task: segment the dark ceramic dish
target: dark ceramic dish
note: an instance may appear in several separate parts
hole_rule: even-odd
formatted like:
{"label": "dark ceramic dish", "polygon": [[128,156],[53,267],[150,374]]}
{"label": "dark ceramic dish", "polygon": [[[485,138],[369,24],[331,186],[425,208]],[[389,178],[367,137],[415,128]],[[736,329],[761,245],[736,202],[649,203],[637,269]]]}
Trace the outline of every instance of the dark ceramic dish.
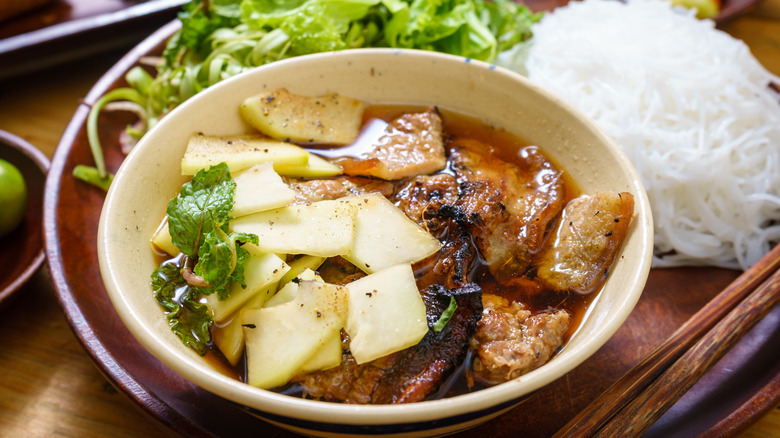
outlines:
{"label": "dark ceramic dish", "polygon": [[27,188],[27,207],[23,221],[15,230],[0,239],[0,299],[0,308],[4,307],[19,289],[41,266],[44,259],[42,225],[42,212],[44,180],[50,164],[48,159],[44,154],[24,140],[4,131],[0,131],[0,158],[16,166],[23,175]]}

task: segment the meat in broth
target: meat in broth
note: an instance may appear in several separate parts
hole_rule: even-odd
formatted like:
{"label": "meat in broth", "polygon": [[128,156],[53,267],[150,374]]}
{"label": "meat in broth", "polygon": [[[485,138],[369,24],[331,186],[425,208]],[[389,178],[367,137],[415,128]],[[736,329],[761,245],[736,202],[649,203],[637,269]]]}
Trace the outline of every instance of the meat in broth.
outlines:
{"label": "meat in broth", "polygon": [[[298,192],[316,191],[315,200],[378,189],[412,219],[439,239],[444,244],[438,253],[414,265],[418,287],[428,310],[429,327],[442,316],[451,298],[458,306],[441,333],[431,329],[418,345],[359,366],[349,354],[349,338],[342,333],[344,351],[342,363],[336,368],[299,375],[293,382],[306,397],[350,403],[406,403],[439,396],[441,387],[455,376],[466,382],[453,386],[469,389],[513,379],[546,363],[561,349],[590,300],[572,292],[590,292],[598,288],[624,236],[634,208],[631,194],[601,194],[576,200],[567,210],[566,220],[578,226],[557,227],[566,203],[577,195],[577,189],[537,146],[525,146],[507,134],[453,114],[443,120],[435,108],[396,116],[398,108],[378,107],[367,110],[368,116],[390,120],[386,129],[375,142],[343,149],[346,156],[330,159],[343,166],[346,177],[296,183]],[[342,260],[332,259],[319,270],[326,280],[344,284],[363,274]],[[573,279],[556,269],[564,260],[577,269]],[[598,210],[601,220],[593,221],[586,217]],[[328,156],[338,156],[339,148],[326,151]],[[597,236],[601,236],[600,245],[588,245]],[[323,194],[323,187],[330,187],[333,193]]]}

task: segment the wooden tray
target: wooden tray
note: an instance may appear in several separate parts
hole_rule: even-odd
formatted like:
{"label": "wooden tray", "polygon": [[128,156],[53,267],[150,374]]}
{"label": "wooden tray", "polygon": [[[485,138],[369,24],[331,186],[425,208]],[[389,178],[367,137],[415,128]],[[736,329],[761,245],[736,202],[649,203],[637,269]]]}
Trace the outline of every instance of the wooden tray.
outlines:
{"label": "wooden tray", "polygon": [[[96,252],[96,233],[104,193],[73,178],[71,172],[76,164],[91,163],[84,124],[89,109],[84,105],[77,110],[56,151],[46,184],[44,223],[46,253],[57,296],[76,335],[94,361],[110,381],[156,419],[184,436],[290,436],[294,435],[247,414],[241,407],[196,387],[159,362],[134,340],[116,314],[105,292],[99,271]],[[499,438],[516,436],[543,437],[551,435],[615,380],[635,364],[738,275],[736,271],[703,268],[658,270],[652,272],[641,300],[624,325],[602,349],[575,370],[529,397],[524,403],[498,418],[458,436]],[[669,437],[689,437],[699,433],[730,437],[746,428],[780,401],[780,308],[777,308],[648,432],[646,436]],[[86,102],[93,102],[108,90],[124,85],[123,75],[143,55],[159,53],[165,40],[179,25],[174,22],[161,29],[131,51],[106,73],[87,96]],[[112,113],[100,116],[101,134],[109,170],[116,171],[123,158],[116,141],[119,133],[132,118],[126,114]]]}
{"label": "wooden tray", "polygon": [[136,44],[161,26],[173,19],[187,0],[56,0],[0,23],[0,74],[0,79],[16,75],[109,50]]}

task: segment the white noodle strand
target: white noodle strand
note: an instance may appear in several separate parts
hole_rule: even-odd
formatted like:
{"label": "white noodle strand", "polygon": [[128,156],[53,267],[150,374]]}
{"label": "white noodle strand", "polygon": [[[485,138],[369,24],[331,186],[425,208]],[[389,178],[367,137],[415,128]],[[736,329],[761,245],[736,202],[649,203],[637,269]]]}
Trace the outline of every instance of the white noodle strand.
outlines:
{"label": "white noodle strand", "polygon": [[655,267],[706,265],[745,269],[756,262],[780,239],[780,100],[769,84],[780,84],[780,79],[761,66],[744,43],[715,28],[711,20],[696,20],[693,12],[675,8],[663,0],[586,0],[575,1],[546,15],[535,27],[532,40],[500,55],[499,64],[516,70],[580,108],[617,141],[637,168],[648,191],[655,220]]}

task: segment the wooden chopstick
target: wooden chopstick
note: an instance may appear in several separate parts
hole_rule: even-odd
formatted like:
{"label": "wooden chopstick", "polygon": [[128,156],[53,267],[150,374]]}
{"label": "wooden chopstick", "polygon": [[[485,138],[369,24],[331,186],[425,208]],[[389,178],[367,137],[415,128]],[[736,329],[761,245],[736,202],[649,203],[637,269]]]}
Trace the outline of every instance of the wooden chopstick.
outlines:
{"label": "wooden chopstick", "polygon": [[752,328],[760,320],[780,301],[780,270],[777,270],[771,277],[740,303],[719,322],[679,359],[673,364],[657,379],[631,401],[597,432],[596,436],[612,437],[617,436],[640,436],[657,420]]}
{"label": "wooden chopstick", "polygon": [[711,301],[701,309],[667,339],[640,362],[606,390],[555,434],[553,438],[574,437],[592,437],[619,411],[630,401],[655,380],[678,359],[754,290],[780,267],[780,245],[776,245],[774,249],[765,255],[760,261],[744,272]]}

